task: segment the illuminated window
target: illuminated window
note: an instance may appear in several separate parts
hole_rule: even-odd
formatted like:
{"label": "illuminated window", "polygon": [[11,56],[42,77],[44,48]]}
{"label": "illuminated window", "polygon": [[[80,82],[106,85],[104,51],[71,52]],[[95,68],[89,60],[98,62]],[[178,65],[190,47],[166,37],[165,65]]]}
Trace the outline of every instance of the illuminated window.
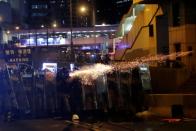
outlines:
{"label": "illuminated window", "polygon": [[47,9],[49,7],[45,4],[43,5],[32,5],[32,9]]}
{"label": "illuminated window", "polygon": [[46,16],[48,14],[46,13],[32,13],[32,16]]}

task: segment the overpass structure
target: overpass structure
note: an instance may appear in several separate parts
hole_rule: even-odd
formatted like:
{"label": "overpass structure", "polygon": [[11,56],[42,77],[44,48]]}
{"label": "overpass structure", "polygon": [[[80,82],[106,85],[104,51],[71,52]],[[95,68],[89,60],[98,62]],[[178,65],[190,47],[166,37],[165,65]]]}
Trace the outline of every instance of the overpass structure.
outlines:
{"label": "overpass structure", "polygon": [[[19,47],[36,47],[57,46],[70,46],[71,40],[71,35],[70,28],[41,28],[43,29],[39,29],[27,30],[28,29],[20,30],[13,30],[8,33],[6,31],[4,34],[4,43],[12,43]],[[107,48],[113,48],[113,39],[117,30],[117,25],[99,25],[99,26],[83,28],[73,28],[72,31],[73,45],[82,47],[84,49],[99,48],[103,46]]]}

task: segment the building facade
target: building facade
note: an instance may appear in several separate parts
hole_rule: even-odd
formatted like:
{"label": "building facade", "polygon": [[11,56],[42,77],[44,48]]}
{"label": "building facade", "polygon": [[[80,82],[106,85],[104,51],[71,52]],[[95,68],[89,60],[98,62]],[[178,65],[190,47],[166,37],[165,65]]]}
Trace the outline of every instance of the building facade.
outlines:
{"label": "building facade", "polygon": [[[161,54],[167,54],[176,53],[175,56],[169,57],[165,63],[163,60],[161,64],[152,64],[150,70],[151,76],[152,94],[150,95],[151,99],[150,104],[150,111],[151,111],[162,116],[173,117],[173,115],[170,110],[173,109],[173,105],[178,105],[182,107],[183,113],[182,112],[183,117],[195,117],[196,115],[195,103],[194,100],[196,92],[195,87],[196,77],[195,72],[196,74],[196,55],[194,52],[196,49],[196,11],[194,5],[194,0],[169,0],[165,1],[157,0],[134,0],[131,8],[122,20],[117,33],[118,38],[115,39],[116,47],[115,60],[132,60],[143,57],[154,56]],[[177,57],[178,52],[184,52],[189,53],[182,57]]]}
{"label": "building facade", "polygon": [[27,17],[26,6],[26,0],[1,0],[0,3],[1,8],[0,9],[0,15],[2,20],[1,23],[5,22],[4,23],[4,26],[6,23],[6,29],[8,30],[15,27],[15,26],[26,27],[26,25],[25,21]]}
{"label": "building facade", "polygon": [[[187,1],[179,0],[172,0],[165,2],[158,1],[156,0],[153,1],[143,0],[136,1],[135,2],[129,11],[124,17],[121,22],[118,33],[117,34],[122,41],[116,44],[122,45],[123,43],[125,48],[117,48],[116,59],[121,60],[134,59],[134,58],[148,55],[167,54],[177,52],[181,52],[192,51],[196,49],[195,45],[196,41],[195,37],[196,31],[195,27],[196,25],[196,18],[194,6],[192,4],[193,0]],[[175,58],[178,60],[188,66],[190,70],[195,72],[196,64],[194,60],[196,56],[195,57],[194,53],[186,57],[180,58]]]}
{"label": "building facade", "polygon": [[131,7],[132,1],[130,0],[106,0],[108,1],[102,0],[96,0],[96,20],[97,24],[103,24],[101,23],[110,24],[119,24],[120,21],[125,13],[127,13],[130,7]]}
{"label": "building facade", "polygon": [[[10,34],[6,34],[8,38],[8,44],[4,45],[5,49],[4,48],[6,61],[8,63],[26,63],[31,64],[33,63],[36,68],[40,68],[42,63],[47,61],[50,62],[56,62],[60,65],[65,65],[65,63],[69,62],[69,58],[71,38],[70,36],[71,34],[69,28],[58,28],[54,29],[50,29],[46,30],[47,29],[19,30],[12,30]],[[112,54],[114,53],[113,39],[118,26],[112,25],[110,26],[89,27],[77,28],[73,28],[72,36],[73,40],[74,50],[75,57],[77,62],[81,63],[86,63],[94,61],[99,59],[100,55],[104,55],[109,53]],[[33,55],[28,58],[29,61],[25,58],[28,53],[26,53],[28,49],[32,49]],[[18,55],[18,52],[22,52],[18,50],[26,50],[21,53],[25,55]]]}
{"label": "building facade", "polygon": [[10,3],[12,10],[12,15],[14,22],[13,20],[12,25],[17,26],[25,27],[26,25],[25,26],[25,21],[27,17],[26,6],[27,3],[25,2],[28,0],[8,0],[8,3]]}
{"label": "building facade", "polygon": [[8,25],[12,23],[12,16],[11,7],[9,3],[2,1],[0,1],[0,24],[1,26],[6,25]]}
{"label": "building facade", "polygon": [[[188,1],[180,1],[174,0],[168,2],[170,6],[169,7],[165,12],[169,13],[168,14],[169,34],[169,47],[170,53],[172,52],[191,51],[195,51],[196,49],[196,36],[195,38],[196,32],[196,11],[194,7],[193,2],[192,0]],[[194,54],[195,53],[191,54],[187,57],[179,59],[181,61],[184,63],[194,72],[196,71],[196,63],[194,60],[196,59],[196,55]]]}
{"label": "building facade", "polygon": [[128,12],[130,7],[132,3],[132,1],[130,0],[116,0],[115,3],[115,7],[117,15],[116,17],[118,18],[115,20],[120,22],[121,18],[122,20],[123,15],[127,13]]}
{"label": "building facade", "polygon": [[[83,1],[75,0],[30,0],[28,2],[27,0],[28,10],[28,15],[27,22],[30,28],[40,28],[40,26],[44,24],[45,26],[50,27],[51,27],[53,23],[56,23],[59,27],[63,28],[64,27],[70,27],[71,20],[70,16],[72,15],[72,23],[73,27],[81,27],[92,26],[92,14],[91,16],[92,8],[92,4],[91,0],[90,1],[84,0]],[[79,12],[79,8],[83,5],[85,5],[85,8],[89,9],[85,11],[88,11],[84,13]],[[71,8],[73,10],[70,10],[70,6]],[[70,1],[71,1],[71,5],[70,2]]]}
{"label": "building facade", "polygon": [[0,44],[5,42],[4,39],[4,35],[3,35],[12,23],[12,11],[11,7],[9,3],[4,1],[0,1]]}
{"label": "building facade", "polygon": [[[9,39],[8,41],[12,41],[14,43],[12,44],[17,44],[14,39],[18,39],[19,41],[18,46],[24,47],[33,46],[55,46],[69,46],[70,44],[71,33],[69,28],[51,28],[49,29],[37,29],[27,30],[13,30],[9,32],[11,33],[6,35],[10,38]],[[90,45],[103,44],[105,40],[106,41],[110,40],[110,42],[108,43],[112,44],[112,39],[114,38],[117,26],[115,25],[111,25],[109,26],[105,26],[91,27],[73,28],[72,31],[73,44],[76,45]]]}

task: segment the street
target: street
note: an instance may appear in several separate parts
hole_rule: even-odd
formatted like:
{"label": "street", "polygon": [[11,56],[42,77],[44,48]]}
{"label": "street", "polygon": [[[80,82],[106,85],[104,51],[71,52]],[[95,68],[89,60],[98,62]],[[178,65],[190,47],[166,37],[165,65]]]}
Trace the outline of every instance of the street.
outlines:
{"label": "street", "polygon": [[[196,121],[194,120],[188,120],[180,122],[176,122],[170,123],[157,120],[158,121],[153,121],[149,120],[151,121],[136,122],[138,123],[128,122],[117,123],[109,122],[102,122],[94,124],[83,123],[82,125],[77,127],[71,128],[75,131],[86,131],[90,130],[103,131],[195,131],[196,129]],[[67,126],[69,124],[65,122],[65,120],[42,119],[37,119],[39,120],[21,120],[15,121],[8,123],[1,122],[0,125],[0,131],[63,131]]]}

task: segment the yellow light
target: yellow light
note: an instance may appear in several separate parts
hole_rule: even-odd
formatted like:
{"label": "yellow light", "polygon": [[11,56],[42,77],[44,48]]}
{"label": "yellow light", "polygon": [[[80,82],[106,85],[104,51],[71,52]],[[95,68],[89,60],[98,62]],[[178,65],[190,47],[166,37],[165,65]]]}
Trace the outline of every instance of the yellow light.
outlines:
{"label": "yellow light", "polygon": [[150,8],[147,8],[144,10],[149,11],[150,11]]}
{"label": "yellow light", "polygon": [[85,6],[81,6],[80,8],[80,12],[83,13],[84,13],[88,10],[87,9]]}
{"label": "yellow light", "polygon": [[54,22],[53,27],[56,28],[57,26],[56,22],[55,24]]}

